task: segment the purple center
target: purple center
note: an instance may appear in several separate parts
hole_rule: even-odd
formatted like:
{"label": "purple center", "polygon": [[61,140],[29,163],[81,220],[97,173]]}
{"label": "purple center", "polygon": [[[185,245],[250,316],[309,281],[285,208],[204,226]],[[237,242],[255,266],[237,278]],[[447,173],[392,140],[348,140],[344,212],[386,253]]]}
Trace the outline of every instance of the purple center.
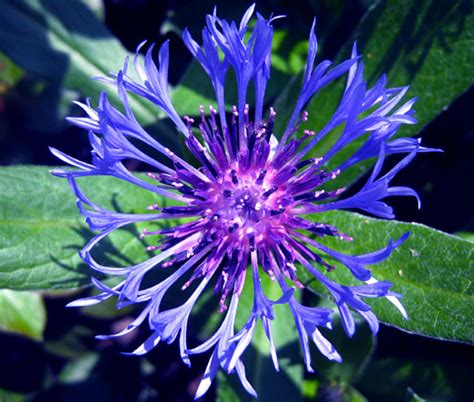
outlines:
{"label": "purple center", "polygon": [[240,239],[253,235],[258,244],[265,237],[278,229],[284,221],[285,205],[289,202],[283,198],[284,191],[272,184],[272,176],[264,168],[259,171],[251,170],[243,170],[236,165],[235,169],[229,169],[218,182],[213,184],[208,191],[206,206],[206,213],[221,236],[233,236]]}

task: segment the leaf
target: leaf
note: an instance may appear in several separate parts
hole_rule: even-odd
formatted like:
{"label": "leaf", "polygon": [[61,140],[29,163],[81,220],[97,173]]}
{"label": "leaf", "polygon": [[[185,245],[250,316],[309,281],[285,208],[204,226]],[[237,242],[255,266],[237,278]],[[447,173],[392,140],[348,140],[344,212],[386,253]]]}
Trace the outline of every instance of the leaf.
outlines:
{"label": "leaf", "polygon": [[352,387],[348,386],[344,388],[344,400],[350,402],[368,402],[368,398],[367,400],[364,395],[363,395],[356,389]]}
{"label": "leaf", "polygon": [[[237,381],[231,379],[225,372],[219,371],[217,377],[218,382],[216,396],[216,402],[239,402],[242,400],[239,394],[238,387],[241,386]],[[244,398],[245,396],[242,394],[246,391],[241,390],[240,392]],[[248,399],[252,399],[249,396]]]}
{"label": "leaf", "polygon": [[73,325],[61,336],[56,339],[47,339],[44,344],[45,350],[50,354],[63,359],[72,360],[77,360],[91,353],[91,345],[87,343],[87,339],[93,338],[96,333],[90,328],[83,325]]}
{"label": "leaf", "polygon": [[0,401],[3,402],[23,402],[26,400],[26,396],[23,394],[13,392],[6,390],[0,388]]}
{"label": "leaf", "polygon": [[80,358],[69,361],[63,369],[59,375],[59,379],[61,383],[78,383],[86,381],[92,376],[92,372],[94,368],[97,364],[99,360],[99,354],[89,352],[84,354]]}
{"label": "leaf", "polygon": [[[73,288],[89,283],[90,269],[82,263],[77,253],[92,236],[75,206],[75,199],[66,180],[51,176],[48,168],[36,166],[3,167],[0,171],[0,288],[7,288],[15,290],[42,289],[60,289]],[[157,202],[156,198],[149,192],[114,179],[105,177],[97,177],[79,181],[85,193],[91,196],[93,200],[109,208],[117,208],[127,212],[145,212],[147,206]],[[104,258],[124,264],[130,260],[139,261],[147,258],[146,247],[139,239],[138,229],[128,228],[115,232],[111,241],[105,243],[100,251]]]}
{"label": "leaf", "polygon": [[[385,247],[391,239],[397,239],[409,230],[411,235],[404,244],[397,248],[387,260],[372,267],[372,274],[378,280],[389,280],[393,285],[393,290],[403,295],[402,302],[406,308],[410,319],[406,321],[392,304],[386,300],[367,300],[381,321],[407,331],[442,339],[467,342],[474,342],[474,320],[472,313],[474,306],[474,261],[473,257],[474,245],[470,242],[419,224],[373,219],[354,213],[337,211],[315,215],[314,219],[319,222],[327,222],[355,238],[353,242],[331,239],[321,241],[345,254],[364,254]],[[341,283],[354,283],[352,276],[345,267],[339,266],[327,276]],[[317,291],[322,292],[321,285],[313,281],[308,285]],[[300,270],[302,278],[310,279],[306,271]]]}
{"label": "leaf", "polygon": [[0,93],[3,95],[4,92],[10,88],[16,85],[19,80],[23,77],[24,73],[22,69],[20,68],[7,57],[2,53],[0,53]]}
{"label": "leaf", "polygon": [[[474,83],[474,54],[471,49],[474,43],[474,14],[469,12],[470,2],[462,0],[441,3],[433,0],[414,1],[410,0],[377,2],[361,21],[354,35],[338,54],[336,60],[341,61],[348,58],[353,41],[357,40],[359,52],[364,54],[365,78],[372,84],[383,73],[387,73],[389,86],[395,87],[407,85],[411,86],[409,97],[420,97],[415,107],[418,124],[400,129],[400,136],[415,136],[438,115],[447,109],[452,102]],[[306,128],[318,131],[329,120],[336,107],[345,84],[344,79],[339,79],[336,83],[321,91],[306,108],[309,113],[309,120],[302,127],[301,131]],[[301,76],[289,83],[276,102],[277,120],[277,130],[283,130],[299,94]],[[366,161],[350,169],[341,176],[338,181],[341,186],[351,184],[372,166],[373,161]],[[363,138],[347,146],[333,158],[329,165],[334,168],[355,152],[361,145]],[[321,156],[332,146],[340,132],[336,130],[316,145],[312,156]]]}
{"label": "leaf", "polygon": [[[83,2],[77,1],[47,0],[14,0],[0,3],[0,49],[22,68],[38,77],[57,84],[61,83],[64,88],[75,91],[97,100],[100,91],[107,87],[103,84],[90,78],[107,75],[111,71],[116,71],[123,67],[124,58],[129,54],[87,7]],[[155,121],[159,110],[142,99],[131,95],[130,101],[137,118],[145,124]],[[112,100],[119,101],[115,91],[111,90],[108,94]]]}
{"label": "leaf", "polygon": [[[411,95],[421,97],[416,107],[418,126],[407,127],[406,134],[414,135],[439,114],[448,108],[451,102],[470,87],[474,80],[474,73],[471,67],[474,61],[474,55],[470,49],[474,42],[474,16],[470,11],[470,2],[462,0],[440,3],[432,0],[416,1],[411,0],[383,2],[368,15],[356,32],[356,38],[361,40],[361,47],[367,56],[366,73],[372,83],[379,76],[385,72],[391,85],[397,86],[404,85],[411,85]],[[368,37],[369,32],[375,24],[376,27]]]}
{"label": "leaf", "polygon": [[212,85],[207,75],[198,62],[193,59],[189,64],[179,83],[173,92],[172,99],[177,111],[181,115],[197,115],[199,112],[199,106],[203,104],[206,108],[210,105],[216,106],[216,101]]}
{"label": "leaf", "polygon": [[456,232],[455,235],[459,237],[474,243],[474,234],[473,232],[461,231],[460,232]]}
{"label": "leaf", "polygon": [[7,289],[0,289],[0,311],[2,312],[0,316],[0,330],[20,334],[38,340],[42,340],[46,322],[46,312],[42,297],[38,293],[14,291]]}
{"label": "leaf", "polygon": [[[273,334],[280,365],[280,372],[275,371],[270,355],[270,350],[266,336],[259,320],[250,346],[244,354],[243,359],[246,369],[248,379],[257,392],[259,401],[272,401],[277,402],[302,400],[303,388],[303,368],[297,333],[292,315],[287,305],[274,305],[275,318],[272,323]],[[221,372],[218,377],[217,402],[248,401],[254,400],[242,387],[236,375],[228,375]],[[247,275],[245,285],[239,303],[235,326],[237,331],[245,325],[253,306],[253,288],[251,275]],[[278,284],[270,280],[267,276],[262,276],[262,286],[267,297],[276,301],[282,294]],[[277,380],[278,387],[273,386]]]}

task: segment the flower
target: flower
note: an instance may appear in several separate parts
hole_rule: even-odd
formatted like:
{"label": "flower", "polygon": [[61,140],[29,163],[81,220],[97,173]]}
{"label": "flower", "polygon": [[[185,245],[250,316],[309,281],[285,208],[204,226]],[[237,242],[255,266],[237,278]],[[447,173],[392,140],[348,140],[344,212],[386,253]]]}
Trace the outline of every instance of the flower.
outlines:
{"label": "flower", "polygon": [[[413,189],[390,185],[390,180],[420,152],[432,151],[411,138],[392,138],[402,124],[414,124],[413,109],[415,98],[401,103],[409,87],[386,88],[386,78],[382,77],[369,89],[363,78],[363,63],[354,44],[350,58],[335,66],[327,60],[314,66],[317,48],[314,22],[310,32],[308,56],[300,95],[284,132],[274,133],[276,113],[273,109],[264,117],[264,94],[270,75],[273,18],[266,19],[257,13],[251,34],[246,34],[255,8],[251,5],[239,24],[220,19],[215,12],[207,16],[201,47],[185,29],[183,42],[208,75],[215,91],[217,108],[209,106],[209,115],[200,105],[198,121],[186,116],[180,117],[173,106],[167,81],[169,52],[168,41],[161,46],[157,66],[152,59],[153,45],[149,47],[142,64],[138,51],[133,62],[137,80],[128,73],[128,59],[120,72],[100,79],[116,88],[123,107],[122,112],[109,102],[106,93],[102,93],[95,109],[90,102],[78,103],[87,116],[68,118],[71,123],[88,130],[92,150],[92,163],[85,163],[52,148],[53,154],[79,170],[54,170],[54,175],[67,178],[77,198],[77,205],[92,230],[98,233],[80,252],[82,259],[97,272],[122,278],[112,289],[93,277],[92,282],[102,293],[72,302],[70,306],[88,306],[116,296],[119,305],[138,304],[145,306],[137,318],[119,333],[101,338],[122,336],[147,321],[152,335],[131,354],[139,355],[148,352],[160,342],[173,343],[179,335],[180,357],[188,366],[192,355],[211,351],[211,357],[195,397],[200,397],[206,392],[220,367],[230,374],[236,372],[246,390],[253,395],[257,395],[246,378],[242,355],[250,344],[256,327],[260,322],[269,341],[274,366],[278,370],[277,354],[272,334],[273,308],[275,304],[288,304],[298,332],[306,368],[312,371],[308,339],[329,359],[339,362],[343,359],[319,329],[331,327],[332,309],[303,306],[293,293],[304,286],[298,279],[296,265],[300,266],[326,287],[336,303],[346,333],[351,337],[356,329],[351,309],[365,319],[374,333],[378,331],[379,322],[364,299],[385,297],[407,316],[389,282],[375,280],[369,267],[384,260],[407,239],[408,233],[379,250],[362,255],[345,255],[314,239],[331,236],[347,242],[353,239],[332,225],[311,220],[307,215],[337,209],[356,209],[388,220],[394,217],[392,208],[383,201],[388,196],[418,196]],[[181,223],[152,232],[144,231],[141,236],[160,238],[160,245],[147,247],[157,253],[147,260],[128,267],[103,266],[93,258],[92,249],[111,233],[127,225],[145,221],[168,221],[186,217]],[[91,201],[81,190],[76,178],[100,175],[118,178],[156,194],[157,202],[141,214],[128,214],[107,210]],[[195,166],[164,146],[140,126],[129,104],[129,92],[144,98],[157,106],[173,121],[199,166]],[[187,344],[187,326],[194,304],[211,282],[218,297],[222,323],[203,344],[189,348]],[[338,107],[325,126],[317,133],[307,130],[297,137],[301,122],[310,118],[303,108],[320,89],[344,75],[348,78]],[[375,156],[377,160],[370,177],[357,193],[341,199],[344,189],[326,191],[321,187],[355,164]],[[235,318],[247,274],[252,277],[254,298],[248,321],[235,333]],[[335,268],[325,261],[327,255],[340,262],[362,284],[348,287],[333,281],[323,271]],[[193,289],[187,301],[171,309],[162,309],[162,301],[169,289],[185,280],[182,289]],[[337,168],[328,170],[325,163],[347,145],[365,135],[366,139],[360,149]],[[342,132],[330,150],[319,160],[306,156],[335,127],[342,127]],[[230,113],[226,113],[225,78],[231,68],[236,76],[238,98]],[[261,285],[261,275],[267,275],[281,287],[281,297],[270,301]],[[149,165],[148,181],[130,172],[124,162],[131,159]],[[386,154],[407,153],[394,168],[380,175]],[[168,273],[167,279],[147,287],[142,278],[152,270]],[[153,149],[167,159],[168,163],[158,161],[146,154],[143,146]],[[252,110],[246,102],[250,83],[254,86],[255,104]],[[174,200],[176,205],[168,206],[161,202],[164,198]]]}

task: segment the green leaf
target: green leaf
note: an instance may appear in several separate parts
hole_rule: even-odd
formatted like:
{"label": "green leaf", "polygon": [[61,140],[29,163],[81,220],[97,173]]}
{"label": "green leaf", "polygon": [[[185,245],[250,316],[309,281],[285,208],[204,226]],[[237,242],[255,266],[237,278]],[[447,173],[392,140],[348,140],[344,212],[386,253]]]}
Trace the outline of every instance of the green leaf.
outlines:
{"label": "green leaf", "polygon": [[84,341],[92,338],[96,335],[91,328],[81,325],[73,325],[67,332],[57,339],[46,339],[44,346],[46,351],[55,356],[69,360],[77,360],[89,355],[91,352],[91,345]]}
{"label": "green leaf", "polygon": [[38,340],[42,339],[46,321],[46,313],[42,297],[38,293],[28,292],[14,291],[7,289],[0,289],[0,310],[2,313],[0,316],[0,330],[16,333]]}
{"label": "green leaf", "polygon": [[86,352],[80,358],[71,360],[66,365],[61,372],[59,376],[59,381],[63,383],[78,383],[86,381],[92,376],[92,372],[94,368],[97,364],[99,360],[100,356],[96,353]]}
{"label": "green leaf", "polygon": [[192,60],[189,64],[179,83],[173,92],[172,99],[177,111],[181,115],[197,115],[199,112],[199,106],[203,105],[207,108],[208,105],[212,105],[216,108],[216,102],[213,88],[208,76],[197,61]]}
{"label": "green leaf", "polygon": [[[452,102],[474,83],[474,53],[472,49],[474,42],[474,14],[469,11],[470,3],[462,0],[457,1],[441,2],[430,0],[417,1],[411,0],[391,0],[377,2],[361,21],[353,37],[342,49],[335,60],[341,61],[348,58],[353,41],[357,40],[359,51],[364,57],[365,77],[372,85],[381,74],[387,73],[389,87],[410,85],[409,97],[420,97],[415,107],[418,124],[401,128],[399,134],[405,136],[415,136],[438,115],[447,109]],[[340,79],[335,83],[329,86],[313,99],[306,108],[309,113],[309,120],[301,127],[318,131],[328,121],[335,110],[345,85],[344,79]],[[277,119],[277,130],[283,130],[296,101],[301,85],[299,77],[289,83],[276,103]],[[344,186],[352,183],[372,166],[373,161],[366,161],[350,169],[339,178],[338,184]],[[362,143],[363,138],[348,145],[330,161],[329,166],[336,167],[356,151]],[[315,146],[313,156],[321,156],[333,145],[341,131],[335,130]]]}
{"label": "green leaf", "polygon": [[474,234],[473,232],[461,231],[460,232],[456,232],[455,235],[459,237],[474,243]]}
{"label": "green leaf", "polygon": [[11,87],[15,86],[18,82],[24,75],[24,71],[14,63],[4,54],[0,52],[0,93],[2,93]]}
{"label": "green leaf", "polygon": [[[474,320],[472,313],[474,307],[473,280],[474,276],[473,243],[419,224],[373,219],[354,213],[338,211],[315,215],[315,221],[329,223],[355,238],[353,242],[331,239],[321,241],[340,252],[351,254],[364,254],[385,247],[391,239],[397,239],[406,232],[410,231],[410,237],[404,244],[397,248],[387,260],[372,267],[372,274],[378,280],[387,280],[393,283],[393,290],[403,295],[402,302],[408,311],[409,321],[405,320],[394,306],[387,300],[367,300],[381,321],[407,331],[443,339],[468,342],[474,342]],[[339,266],[327,276],[341,283],[355,283],[349,271],[343,266]],[[309,286],[319,292],[323,291],[321,284],[311,281]],[[300,270],[302,278],[310,279],[305,270]]]}
{"label": "green leaf", "polygon": [[432,0],[416,1],[410,0],[382,2],[366,17],[357,31],[356,38],[361,41],[361,47],[367,58],[366,73],[372,83],[383,73],[387,73],[390,84],[394,86],[411,85],[411,95],[420,97],[416,108],[417,112],[418,126],[407,127],[405,134],[414,135],[439,114],[448,108],[451,102],[470,87],[474,81],[474,72],[471,67],[474,62],[474,55],[470,48],[474,45],[474,16],[470,11],[471,6],[468,2],[461,0],[440,3]]}
{"label": "green leaf", "polygon": [[8,391],[0,388],[0,402],[23,402],[25,401],[27,397],[23,394]]}
{"label": "green leaf", "polygon": [[241,390],[239,394],[238,387],[241,386],[234,378],[234,382],[226,373],[224,373],[220,370],[217,376],[218,384],[216,395],[216,402],[240,402],[242,398],[238,395],[242,395],[246,391]]}
{"label": "green leaf", "polygon": [[347,385],[344,389],[344,401],[353,402],[368,402],[368,399],[363,395],[356,389],[352,387],[348,386]]}
{"label": "green leaf", "polygon": [[[116,71],[123,67],[124,58],[129,54],[82,1],[42,0],[13,0],[0,3],[0,49],[4,52],[17,64],[34,75],[51,82],[60,83],[65,88],[76,91],[89,97],[97,99],[100,91],[107,87],[103,84],[90,78],[107,75],[111,71]],[[130,99],[131,105],[138,118],[144,123],[154,122],[158,116],[158,110],[144,100],[131,95]],[[110,90],[109,95],[112,100],[119,101],[115,90]]]}
{"label": "green leaf", "polygon": [[[48,168],[35,166],[2,167],[0,175],[0,287],[17,290],[38,289],[66,289],[88,284],[91,271],[81,260],[77,253],[92,236],[75,206],[75,198],[66,181],[51,175]],[[145,212],[147,206],[157,202],[156,197],[149,192],[115,179],[105,177],[101,178],[97,177],[79,181],[83,189],[95,201],[108,208],[121,210],[127,212]],[[148,254],[145,250],[146,245],[139,239],[139,228],[128,228],[118,231],[100,249],[100,254],[109,262],[126,264],[129,260],[138,261],[148,258]]]}

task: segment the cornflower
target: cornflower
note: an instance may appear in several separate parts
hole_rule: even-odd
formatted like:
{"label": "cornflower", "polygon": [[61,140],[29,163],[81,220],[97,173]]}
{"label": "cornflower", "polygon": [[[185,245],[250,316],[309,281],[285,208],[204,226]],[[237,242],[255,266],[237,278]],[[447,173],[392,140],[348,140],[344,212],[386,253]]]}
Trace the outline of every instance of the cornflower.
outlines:
{"label": "cornflower", "polygon": [[[401,103],[409,87],[387,88],[384,75],[369,89],[363,77],[364,66],[355,43],[350,58],[335,66],[327,59],[314,66],[317,48],[314,22],[310,32],[308,53],[300,95],[284,132],[274,132],[276,113],[271,107],[264,117],[265,92],[270,73],[274,17],[267,19],[258,14],[251,33],[247,33],[254,10],[254,4],[245,13],[239,24],[220,19],[215,12],[207,16],[200,46],[185,29],[183,42],[208,75],[215,91],[217,108],[200,106],[197,121],[188,116],[180,117],[172,103],[168,83],[169,43],[165,42],[159,50],[158,65],[153,61],[151,44],[142,63],[139,53],[144,44],[139,45],[133,63],[137,79],[128,73],[128,59],[120,71],[100,80],[115,87],[123,107],[122,112],[110,103],[106,93],[102,93],[95,109],[90,102],[78,103],[87,116],[69,118],[70,122],[88,131],[92,152],[92,163],[86,163],[52,148],[53,154],[79,170],[55,170],[53,174],[67,179],[77,199],[78,208],[92,230],[97,233],[80,252],[82,259],[96,272],[121,278],[117,285],[110,287],[92,277],[92,282],[102,293],[72,302],[70,306],[89,306],[117,296],[119,307],[138,304],[144,307],[136,319],[119,333],[100,337],[108,339],[128,334],[147,320],[152,335],[131,354],[139,355],[149,352],[160,342],[172,343],[179,337],[180,358],[188,366],[192,355],[210,352],[210,359],[196,394],[196,399],[206,393],[220,366],[227,374],[236,372],[244,388],[252,395],[257,395],[246,377],[242,356],[249,345],[259,320],[268,339],[275,370],[280,369],[272,333],[273,305],[286,303],[294,319],[307,370],[312,372],[309,339],[330,360],[341,362],[341,357],[319,328],[331,328],[333,309],[304,306],[295,293],[305,288],[299,279],[297,267],[307,271],[330,292],[339,311],[344,330],[351,337],[355,331],[355,323],[351,310],[366,320],[375,335],[380,325],[365,298],[387,298],[407,319],[407,313],[398,299],[402,296],[391,291],[391,283],[374,278],[369,266],[383,261],[408,238],[408,233],[379,250],[360,255],[347,255],[320,243],[319,238],[334,237],[343,242],[353,239],[332,225],[317,220],[318,213],[333,210],[359,210],[387,220],[394,218],[393,209],[383,200],[390,195],[419,197],[411,188],[389,185],[392,178],[420,152],[433,151],[412,138],[393,138],[400,125],[416,123],[413,113],[414,98]],[[113,232],[125,226],[145,221],[162,222],[163,227],[155,231],[143,230],[142,237],[159,237],[159,244],[147,248],[157,253],[148,260],[126,267],[113,267],[100,264],[92,255],[92,250]],[[111,176],[147,190],[156,195],[156,204],[143,208],[143,214],[122,213],[105,209],[90,200],[79,187],[77,178],[86,176]],[[129,104],[129,92],[153,103],[172,120],[197,163],[191,163],[164,146],[139,124]],[[215,332],[201,344],[190,348],[187,343],[187,325],[196,302],[208,286],[213,286],[222,320]],[[337,108],[320,132],[306,130],[298,135],[300,124],[310,118],[303,108],[320,89],[345,75],[346,85]],[[344,189],[324,190],[323,186],[357,163],[375,157],[377,161],[367,181],[355,194],[343,198]],[[235,329],[235,320],[243,287],[253,285],[253,306],[244,327]],[[327,256],[338,261],[360,284],[353,286],[336,283],[326,273],[335,268],[326,261]],[[357,151],[335,169],[327,169],[327,162],[342,149],[365,136],[365,140]],[[319,159],[307,156],[321,140],[339,126],[342,131],[333,146]],[[162,309],[162,302],[169,289],[178,286],[191,294],[182,304],[170,309]],[[237,85],[238,103],[227,112],[225,80],[229,70],[233,70]],[[267,297],[260,281],[265,274],[281,288],[281,296],[275,301]],[[131,159],[149,166],[148,180],[127,169],[125,162]],[[386,155],[406,153],[405,157],[388,172],[380,175]],[[147,287],[142,279],[152,270],[167,274],[166,279]],[[143,151],[145,145],[162,155],[169,163],[156,160]],[[250,84],[254,87],[255,103],[252,109],[246,102]],[[165,223],[186,218],[173,226]],[[175,205],[167,205],[166,199],[173,200]],[[248,274],[253,281],[244,281]]]}

